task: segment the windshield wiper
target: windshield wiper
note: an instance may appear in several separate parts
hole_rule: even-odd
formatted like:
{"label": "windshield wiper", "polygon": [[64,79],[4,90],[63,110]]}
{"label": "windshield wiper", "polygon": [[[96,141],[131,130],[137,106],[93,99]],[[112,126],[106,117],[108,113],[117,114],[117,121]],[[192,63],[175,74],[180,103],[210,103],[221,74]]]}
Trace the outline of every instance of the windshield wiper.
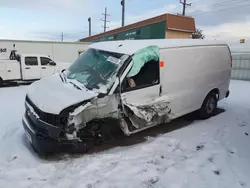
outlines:
{"label": "windshield wiper", "polygon": [[68,83],[70,83],[76,88],[79,90],[82,90],[82,88],[77,86],[75,83],[71,82]]}
{"label": "windshield wiper", "polygon": [[84,90],[89,90],[85,85],[81,83],[77,80],[75,79],[73,79],[68,82],[71,83],[73,85],[75,85],[73,86],[80,90],[86,89]]}

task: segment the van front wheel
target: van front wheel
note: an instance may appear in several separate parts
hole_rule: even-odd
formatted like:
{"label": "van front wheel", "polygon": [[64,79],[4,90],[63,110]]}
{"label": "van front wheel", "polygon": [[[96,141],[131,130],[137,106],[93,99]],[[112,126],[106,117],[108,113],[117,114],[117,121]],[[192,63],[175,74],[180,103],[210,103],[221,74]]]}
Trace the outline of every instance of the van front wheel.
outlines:
{"label": "van front wheel", "polygon": [[213,116],[214,115],[215,115],[217,108],[218,99],[216,93],[211,93],[209,94],[208,94],[204,101],[200,110],[199,109],[199,114],[200,118],[205,119],[207,119]]}

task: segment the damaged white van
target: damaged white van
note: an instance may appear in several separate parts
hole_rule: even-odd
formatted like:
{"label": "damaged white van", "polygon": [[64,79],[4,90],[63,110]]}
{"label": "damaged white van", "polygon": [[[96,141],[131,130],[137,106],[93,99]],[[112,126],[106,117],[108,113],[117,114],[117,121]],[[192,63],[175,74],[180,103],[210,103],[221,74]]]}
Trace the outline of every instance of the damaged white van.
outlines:
{"label": "damaged white van", "polygon": [[44,78],[34,83],[30,86],[25,99],[25,113],[23,117],[23,126],[31,143],[38,152],[53,152],[63,148],[75,150],[82,150],[97,142],[101,142],[113,135],[113,129],[117,128],[123,131],[127,136],[160,124],[163,124],[191,112],[198,111],[201,117],[206,119],[214,115],[217,107],[217,102],[229,96],[229,90],[232,62],[230,50],[227,44],[216,41],[185,39],[177,39],[163,40],[135,40],[103,42],[93,44],[66,70],[59,74]]}

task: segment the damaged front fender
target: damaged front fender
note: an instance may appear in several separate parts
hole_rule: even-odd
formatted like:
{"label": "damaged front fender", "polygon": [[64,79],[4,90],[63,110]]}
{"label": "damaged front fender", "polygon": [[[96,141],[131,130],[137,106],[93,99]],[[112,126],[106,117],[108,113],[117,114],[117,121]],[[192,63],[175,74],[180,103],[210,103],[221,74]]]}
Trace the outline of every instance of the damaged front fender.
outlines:
{"label": "damaged front fender", "polygon": [[82,139],[76,135],[78,135],[77,133],[86,127],[88,123],[94,120],[99,120],[107,118],[111,118],[118,119],[119,114],[118,109],[118,96],[116,95],[108,95],[101,98],[95,98],[88,102],[83,105],[77,107],[69,113],[68,118],[66,129],[68,139]]}

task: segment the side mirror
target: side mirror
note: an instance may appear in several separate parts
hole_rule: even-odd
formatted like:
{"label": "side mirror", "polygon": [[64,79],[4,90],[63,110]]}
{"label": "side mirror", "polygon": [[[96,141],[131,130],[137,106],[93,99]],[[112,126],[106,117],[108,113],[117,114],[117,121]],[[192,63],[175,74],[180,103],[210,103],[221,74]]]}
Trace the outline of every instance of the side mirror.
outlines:
{"label": "side mirror", "polygon": [[54,61],[50,61],[49,64],[49,65],[53,66],[56,66],[56,63]]}

